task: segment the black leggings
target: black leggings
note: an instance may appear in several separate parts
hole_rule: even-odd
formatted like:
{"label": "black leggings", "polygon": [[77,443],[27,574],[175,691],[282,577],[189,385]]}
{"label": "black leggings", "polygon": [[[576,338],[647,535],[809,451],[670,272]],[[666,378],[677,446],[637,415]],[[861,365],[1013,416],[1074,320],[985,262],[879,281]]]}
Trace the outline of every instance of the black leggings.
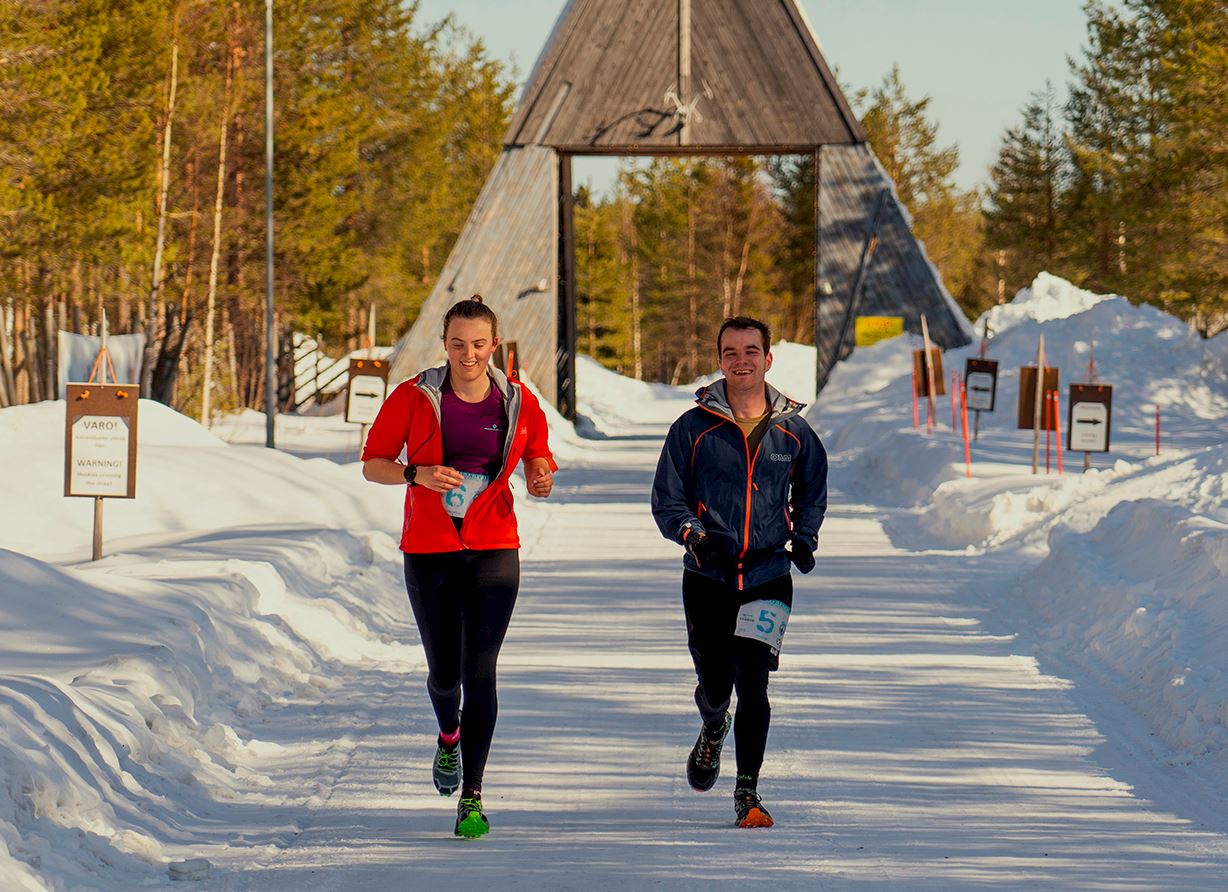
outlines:
{"label": "black leggings", "polygon": [[496,664],[518,594],[519,574],[518,550],[500,549],[405,555],[405,576],[409,598],[425,652],[428,669],[427,689],[442,732],[450,734],[461,728],[462,785],[465,789],[480,790],[497,717]]}
{"label": "black leggings", "polygon": [[767,691],[770,671],[777,669],[778,661],[766,643],[734,635],[740,605],[756,600],[775,599],[792,606],[792,579],[788,574],[744,592],[690,570],[683,573],[683,595],[689,646],[698,679],[695,700],[704,723],[710,726],[723,718],[736,688],[738,703],[734,723],[738,775],[747,776],[757,781],[764,757],[771,712]]}

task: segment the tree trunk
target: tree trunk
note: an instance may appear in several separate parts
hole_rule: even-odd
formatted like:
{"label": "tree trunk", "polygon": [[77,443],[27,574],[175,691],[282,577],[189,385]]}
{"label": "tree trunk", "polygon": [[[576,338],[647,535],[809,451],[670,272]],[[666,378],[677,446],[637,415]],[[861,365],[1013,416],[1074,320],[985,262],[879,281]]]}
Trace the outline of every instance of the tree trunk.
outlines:
{"label": "tree trunk", "polygon": [[10,359],[8,339],[8,313],[4,306],[0,304],[0,402],[5,406],[15,405],[17,401],[16,391],[14,385],[12,367]]}
{"label": "tree trunk", "polygon": [[222,216],[226,175],[226,159],[235,49],[232,41],[228,48],[226,74],[224,87],[222,119],[219,140],[219,152],[213,220],[213,237],[207,303],[205,337],[204,375],[200,420],[202,425],[208,426],[211,408],[211,396],[217,283],[220,258],[222,231]]}
{"label": "tree trunk", "polygon": [[162,158],[160,166],[157,230],[146,331],[147,337],[142,366],[142,390],[147,396],[152,392],[155,361],[169,332],[165,322],[165,310],[161,300],[163,251],[164,252],[170,170],[171,147],[178,74],[178,43],[172,46],[171,72],[166,111],[166,119],[162,136]]}
{"label": "tree trunk", "polygon": [[58,378],[56,357],[57,349],[57,344],[54,306],[49,301],[44,307],[43,332],[43,359],[44,399],[58,399],[59,394],[57,383]]}

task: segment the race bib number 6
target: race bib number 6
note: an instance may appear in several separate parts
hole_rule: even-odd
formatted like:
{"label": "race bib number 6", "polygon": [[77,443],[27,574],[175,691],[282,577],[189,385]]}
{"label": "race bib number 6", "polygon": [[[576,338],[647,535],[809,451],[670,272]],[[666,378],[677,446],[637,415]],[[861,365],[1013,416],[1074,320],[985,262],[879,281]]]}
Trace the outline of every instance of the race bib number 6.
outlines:
{"label": "race bib number 6", "polygon": [[781,601],[772,599],[754,601],[741,606],[735,628],[735,636],[758,640],[767,644],[774,656],[778,656],[790,613],[790,607]]}
{"label": "race bib number 6", "polygon": [[443,501],[446,512],[453,517],[458,518],[464,517],[478,494],[484,490],[489,484],[489,478],[485,475],[461,471],[463,483],[455,488],[443,494]]}

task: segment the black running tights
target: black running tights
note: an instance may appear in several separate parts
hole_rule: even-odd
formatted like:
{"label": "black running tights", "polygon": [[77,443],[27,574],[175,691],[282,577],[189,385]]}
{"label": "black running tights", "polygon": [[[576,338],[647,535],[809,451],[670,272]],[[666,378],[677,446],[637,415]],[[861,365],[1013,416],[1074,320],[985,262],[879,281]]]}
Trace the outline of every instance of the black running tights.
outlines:
{"label": "black running tights", "polygon": [[462,785],[466,789],[480,790],[497,717],[496,664],[516,600],[519,581],[518,550],[500,549],[405,555],[405,575],[408,594],[424,648],[428,667],[427,689],[442,732],[450,734],[461,728]]}
{"label": "black running tights", "polygon": [[757,781],[764,757],[771,713],[767,691],[770,671],[777,668],[778,660],[763,641],[734,636],[739,606],[760,599],[774,599],[792,605],[792,579],[786,575],[754,588],[742,591],[692,571],[685,571],[683,577],[683,595],[689,645],[698,680],[694,696],[703,722],[710,726],[723,719],[736,688],[737,706],[734,722],[737,773]]}

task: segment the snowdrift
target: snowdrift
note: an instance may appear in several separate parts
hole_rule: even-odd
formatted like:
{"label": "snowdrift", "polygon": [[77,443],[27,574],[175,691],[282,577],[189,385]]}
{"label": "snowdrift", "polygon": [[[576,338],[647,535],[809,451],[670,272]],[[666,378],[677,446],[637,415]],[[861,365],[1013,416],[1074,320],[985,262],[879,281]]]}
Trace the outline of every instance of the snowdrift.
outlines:
{"label": "snowdrift", "polygon": [[158,403],[141,401],[138,500],[106,503],[107,551],[123,551],[93,565],[53,565],[35,556],[80,551],[90,538],[91,500],[63,498],[63,403],[50,402],[0,411],[0,463],[4,498],[0,519],[0,626],[9,632],[0,655],[0,887],[7,889],[133,887],[167,875],[165,863],[227,845],[228,809],[287,805],[267,792],[266,766],[309,755],[339,765],[353,742],[340,738],[285,744],[259,739],[260,713],[290,702],[321,700],[339,666],[379,662],[409,668],[420,659],[412,640],[393,640],[389,629],[405,630],[407,609],[397,572],[401,491],[366,485],[355,470],[322,460],[306,461],[268,449],[230,446]]}
{"label": "snowdrift", "polygon": [[[973,477],[965,478],[963,445],[951,430],[949,397],[939,397],[936,433],[924,437],[924,403],[921,407],[921,434],[912,430],[911,351],[921,344],[907,336],[859,350],[840,366],[809,416],[833,454],[833,486],[869,503],[906,509],[887,521],[900,542],[914,548],[956,548],[974,556],[990,551],[1011,553],[1025,569],[1000,584],[1012,595],[1028,600],[1047,624],[1047,644],[1110,680],[1168,744],[1192,755],[1218,750],[1228,742],[1228,712],[1220,696],[1228,683],[1228,521],[1228,336],[1203,341],[1184,324],[1151,306],[1134,306],[1122,297],[1095,295],[1045,273],[1007,305],[996,307],[977,322],[977,330],[991,329],[989,357],[1000,362],[996,413],[981,415],[981,440],[973,446]],[[1070,381],[1084,381],[1093,349],[1100,381],[1114,385],[1112,452],[1082,474],[1082,454],[1065,456],[1065,475],[1046,474],[1043,444],[1040,476],[1031,475],[1031,432],[1014,430],[1019,366],[1034,364],[1040,335],[1044,335],[1047,364],[1060,368],[1064,394]],[[963,370],[965,357],[977,355],[978,344],[945,353],[945,369]],[[1155,456],[1154,412],[1158,403],[1164,422],[1162,452]]]}

